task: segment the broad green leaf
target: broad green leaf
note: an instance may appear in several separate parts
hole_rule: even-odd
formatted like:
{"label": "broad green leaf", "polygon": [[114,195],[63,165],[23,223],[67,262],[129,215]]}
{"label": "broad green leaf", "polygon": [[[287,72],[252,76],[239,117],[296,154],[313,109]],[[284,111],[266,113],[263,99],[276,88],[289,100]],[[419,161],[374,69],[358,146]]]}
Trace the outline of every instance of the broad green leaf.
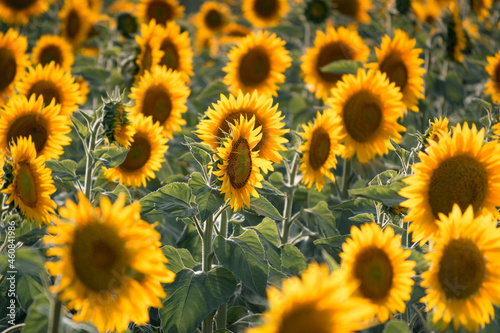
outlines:
{"label": "broad green leaf", "polygon": [[208,176],[208,167],[213,161],[211,156],[214,154],[213,150],[211,146],[204,143],[200,143],[191,138],[187,136],[184,136],[190,151],[191,156],[196,160],[202,169],[206,179]]}
{"label": "broad green leaf", "polygon": [[104,167],[109,168],[113,168],[119,166],[125,159],[128,153],[129,149],[123,147],[113,146],[105,146],[96,150],[94,154],[96,159],[102,163]]}
{"label": "broad green leaf", "polygon": [[118,184],[115,189],[111,192],[106,192],[103,194],[107,196],[114,202],[120,195],[120,194],[125,196],[125,204],[128,205],[131,203],[131,197],[128,188],[121,184]]}
{"label": "broad green leaf", "polygon": [[305,257],[295,245],[291,244],[286,244],[281,247],[282,266],[285,273],[291,273],[300,276],[302,271],[307,268],[307,262]]}
{"label": "broad green leaf", "polygon": [[23,333],[48,333],[48,323],[50,312],[50,305],[48,297],[42,294],[34,301],[32,305],[28,311],[26,321],[25,320],[26,325],[23,329]]}
{"label": "broad green leaf", "polygon": [[17,286],[16,290],[17,294],[17,297],[22,308],[27,312],[34,300],[42,294],[46,297],[45,290],[41,284],[36,279],[31,276],[27,275],[19,275],[16,277],[17,281]]}
{"label": "broad green leaf", "polygon": [[30,247],[23,246],[23,247],[16,249],[15,268],[18,275],[28,275],[37,276],[40,271],[44,270],[44,264],[40,255],[39,252]]}
{"label": "broad green leaf", "polygon": [[339,236],[335,236],[314,241],[314,244],[324,249],[331,255],[335,257],[336,256],[342,251],[342,245],[348,237],[349,239],[351,235],[337,235]]}
{"label": "broad green leaf", "polygon": [[194,195],[196,204],[197,204],[200,218],[200,221],[206,221],[209,216],[211,216],[219,210],[222,205],[224,205],[224,197],[217,188],[207,185],[203,177],[200,173],[197,172],[192,174],[191,178],[189,180],[189,185],[191,188],[192,194]]}
{"label": "broad green leaf", "polygon": [[267,196],[270,195],[281,196],[283,197],[287,195],[285,194],[273,185],[267,181],[262,181],[261,184],[262,184],[262,188],[256,188],[256,189],[260,196],[261,195]]}
{"label": "broad green leaf", "polygon": [[390,320],[386,325],[384,329],[383,333],[410,333],[409,327],[408,326],[406,322],[399,320]]}
{"label": "broad green leaf", "polygon": [[191,207],[190,203],[191,191],[189,187],[186,183],[180,183],[176,182],[164,186],[154,192],[150,193],[141,199],[140,203],[142,207],[142,214],[146,214],[153,210],[161,211],[168,217],[172,218],[179,217],[191,217],[196,215],[198,209]]}
{"label": "broad green leaf", "polygon": [[45,165],[52,170],[52,178],[58,178],[62,181],[74,181],[78,179],[75,172],[77,165],[76,161],[70,160],[58,160],[53,159],[45,161]]}
{"label": "broad green leaf", "polygon": [[189,252],[185,249],[178,249],[171,246],[162,246],[162,251],[166,258],[168,259],[167,268],[175,273],[177,273],[184,269],[192,269],[199,264],[194,260]]}
{"label": "broad green leaf", "polygon": [[355,196],[362,197],[378,201],[388,207],[392,207],[399,206],[400,203],[406,200],[406,199],[402,197],[397,193],[407,185],[401,182],[396,182],[389,185],[379,185],[369,186],[364,188],[358,189],[353,189],[349,190],[350,195]]}
{"label": "broad green leaf", "polygon": [[290,103],[289,109],[292,114],[295,115],[306,109],[308,106],[307,102],[301,94],[297,94],[297,95],[293,97]]}
{"label": "broad green leaf", "polygon": [[193,333],[206,315],[218,308],[221,304],[225,304],[234,293],[236,288],[236,280],[230,271],[222,267],[219,267],[208,272],[195,272],[189,269],[184,269],[178,272],[175,281],[164,285],[164,289],[167,295],[163,300],[164,307],[160,310],[161,327],[165,333]]}
{"label": "broad green leaf", "polygon": [[358,70],[364,66],[363,62],[354,60],[336,60],[324,66],[319,69],[323,72],[333,73],[340,74],[356,74]]}
{"label": "broad green leaf", "polygon": [[76,74],[78,74],[82,75],[85,80],[88,81],[91,86],[97,85],[98,86],[102,84],[110,77],[110,71],[100,68],[96,67],[92,67],[88,66],[90,67],[82,67],[76,68],[72,71]]}
{"label": "broad green leaf", "polygon": [[278,211],[265,197],[261,196],[257,198],[252,197],[250,201],[250,210],[252,210],[259,215],[263,216],[268,217],[275,220],[282,220],[283,218],[281,214]]}
{"label": "broad green leaf", "polygon": [[322,254],[322,255],[325,260],[325,261],[329,267],[330,271],[334,271],[335,270],[340,269],[340,266],[332,256],[324,249],[321,250]]}
{"label": "broad green leaf", "polygon": [[357,222],[374,222],[375,220],[375,218],[373,214],[369,213],[362,213],[348,218],[349,220]]}
{"label": "broad green leaf", "polygon": [[335,219],[332,214],[326,202],[322,201],[312,208],[304,209],[304,213],[308,215],[313,216],[318,222],[318,224],[327,224],[333,227],[335,227]]}
{"label": "broad green leaf", "polygon": [[275,221],[265,217],[261,223],[254,227],[248,227],[251,229],[255,230],[258,236],[265,251],[266,257],[270,264],[277,269],[281,270],[281,258],[279,246],[278,232]]}
{"label": "broad green leaf", "polygon": [[214,241],[214,251],[220,263],[228,269],[250,289],[260,296],[265,296],[269,271],[268,263],[265,258],[265,253],[263,247],[255,230],[248,230],[237,237],[225,238],[218,235]]}
{"label": "broad green leaf", "polygon": [[79,136],[83,143],[86,140],[90,133],[88,126],[86,126],[80,122],[77,118],[72,115],[69,115],[71,120],[75,127]]}
{"label": "broad green leaf", "polygon": [[348,212],[355,215],[363,213],[369,213],[376,214],[377,212],[372,200],[364,198],[358,198],[356,199],[348,200],[339,204],[329,207],[331,211],[337,211]]}

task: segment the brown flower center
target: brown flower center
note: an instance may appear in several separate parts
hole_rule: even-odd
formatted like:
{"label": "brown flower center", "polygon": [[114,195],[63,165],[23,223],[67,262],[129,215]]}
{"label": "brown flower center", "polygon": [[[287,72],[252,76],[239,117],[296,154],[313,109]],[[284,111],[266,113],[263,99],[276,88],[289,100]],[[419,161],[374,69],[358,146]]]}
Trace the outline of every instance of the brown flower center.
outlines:
{"label": "brown flower center", "polygon": [[36,207],[37,199],[36,182],[31,171],[29,164],[25,163],[21,163],[19,168],[16,180],[16,186],[17,192],[21,199],[24,204],[30,207]]}
{"label": "brown flower center", "polygon": [[63,60],[62,53],[61,49],[56,45],[48,45],[42,49],[39,55],[39,57],[38,62],[43,65],[49,64],[49,63],[53,61],[57,64],[61,65]]}
{"label": "brown flower center", "polygon": [[454,204],[457,203],[463,211],[471,205],[476,213],[480,209],[486,197],[488,186],[488,179],[486,170],[480,162],[473,158],[466,155],[460,155],[449,158],[440,163],[439,167],[435,170],[431,177],[429,192],[429,201],[434,217],[439,218],[439,212],[446,215],[450,213]]}
{"label": "brown flower center", "polygon": [[312,333],[332,333],[333,319],[330,311],[320,308],[311,302],[299,305],[292,308],[289,312],[284,314],[279,326],[278,333],[301,333],[305,332]]}
{"label": "brown flower center", "polygon": [[240,64],[238,73],[240,81],[246,86],[256,86],[260,84],[268,78],[271,68],[271,62],[269,56],[265,50],[259,47],[257,47],[248,51],[242,58]]}
{"label": "brown flower center", "polygon": [[344,107],[344,115],[343,113],[345,127],[348,133],[355,141],[363,143],[369,141],[372,136],[378,129],[382,121],[382,111],[377,98],[367,91],[359,91],[348,99]]}
{"label": "brown flower center", "polygon": [[37,0],[2,0],[3,3],[8,7],[12,9],[20,11],[23,10],[27,9],[31,6],[37,2]]}
{"label": "brown flower center", "polygon": [[[250,119],[256,115],[250,112],[243,111],[239,111],[230,114],[223,120],[221,124],[219,124],[219,129],[216,136],[219,138],[224,138],[224,133],[229,133],[230,129],[230,124],[234,124],[240,120],[240,116],[243,115],[246,119]],[[266,129],[262,127],[261,132],[262,130],[262,137],[258,144],[254,147],[253,151],[260,151],[262,145],[265,141],[266,135]],[[256,116],[255,121],[255,129],[262,125]]]}
{"label": "brown flower center", "polygon": [[0,51],[0,93],[6,89],[14,80],[17,70],[17,63],[14,55],[9,49],[5,48],[1,48]]}
{"label": "brown flower center", "polygon": [[342,14],[356,18],[358,14],[360,8],[358,0],[332,0],[332,7],[338,11]]}
{"label": "brown flower center", "polygon": [[61,104],[61,95],[59,89],[54,82],[50,81],[41,80],[33,84],[28,93],[26,97],[30,98],[34,93],[37,98],[42,94],[44,103],[47,105],[51,103],[54,98],[56,104]]}
{"label": "brown flower center", "polygon": [[500,63],[496,65],[493,77],[494,81],[494,85],[495,84],[497,88],[500,88]]}
{"label": "brown flower center", "polygon": [[179,57],[177,49],[175,45],[169,40],[164,40],[161,46],[160,50],[164,52],[164,54],[161,60],[160,65],[166,65],[168,69],[178,70],[179,68]]}
{"label": "brown flower center", "polygon": [[229,154],[227,170],[226,170],[230,180],[231,185],[235,188],[240,189],[244,187],[247,183],[250,177],[252,169],[252,162],[251,151],[247,140],[243,138],[239,138],[233,145],[231,153]]}
{"label": "brown flower center", "polygon": [[224,23],[224,18],[223,16],[218,10],[214,9],[210,9],[206,14],[204,18],[204,22],[205,24],[210,30],[215,31],[219,30],[223,27]]}
{"label": "brown flower center", "polygon": [[146,9],[148,21],[155,19],[157,24],[161,24],[165,25],[167,22],[172,20],[174,16],[174,8],[169,4],[163,1],[153,1],[148,4],[147,11]]}
{"label": "brown flower center", "polygon": [[71,40],[75,39],[78,34],[80,30],[81,24],[79,16],[75,9],[70,10],[70,11],[66,20],[67,23],[66,28],[66,34],[70,40]]}
{"label": "brown flower center", "polygon": [[274,17],[275,16],[279,9],[279,1],[277,0],[258,0],[254,2],[253,11],[260,17],[265,19]]}
{"label": "brown flower center", "polygon": [[461,239],[452,239],[447,246],[445,246],[441,260],[439,264],[438,279],[442,289],[448,299],[465,299],[477,293],[481,287],[486,275],[486,262],[482,253],[476,245],[469,239]]}
{"label": "brown flower center", "polygon": [[355,261],[354,272],[355,277],[361,282],[359,288],[363,297],[375,300],[379,300],[388,296],[392,286],[394,273],[390,259],[384,251],[375,247],[369,247],[362,250],[358,255]]}
{"label": "brown flower center", "polygon": [[7,133],[7,143],[16,142],[19,137],[23,137],[28,138],[30,135],[34,143],[37,153],[40,153],[43,149],[48,139],[48,134],[47,125],[44,119],[43,119],[36,114],[28,114],[20,117],[15,120],[10,127]]}
{"label": "brown flower center", "polygon": [[380,71],[386,73],[390,81],[395,83],[400,89],[400,91],[403,91],[408,81],[408,72],[407,68],[405,64],[401,58],[400,54],[392,52],[388,55],[380,65]]}
{"label": "brown flower center", "polygon": [[333,42],[329,44],[322,47],[319,53],[317,61],[316,70],[322,79],[330,83],[334,83],[341,79],[342,74],[324,72],[320,69],[324,66],[334,61],[341,60],[348,60],[352,59],[353,51],[350,46],[342,42]]}
{"label": "brown flower center", "polygon": [[147,91],[144,98],[143,103],[142,113],[146,116],[152,116],[154,122],[159,122],[162,126],[169,117],[171,113],[173,105],[169,95],[165,88],[161,86],[151,86]]}
{"label": "brown flower center", "polygon": [[320,127],[314,131],[311,141],[310,149],[309,154],[309,161],[313,169],[316,170],[320,168],[328,159],[330,152],[331,143],[329,135],[324,128]]}
{"label": "brown flower center", "polygon": [[135,171],[141,168],[149,161],[151,154],[151,146],[149,140],[146,138],[141,136],[135,135],[132,143],[124,161],[118,166],[122,171],[131,172]]}

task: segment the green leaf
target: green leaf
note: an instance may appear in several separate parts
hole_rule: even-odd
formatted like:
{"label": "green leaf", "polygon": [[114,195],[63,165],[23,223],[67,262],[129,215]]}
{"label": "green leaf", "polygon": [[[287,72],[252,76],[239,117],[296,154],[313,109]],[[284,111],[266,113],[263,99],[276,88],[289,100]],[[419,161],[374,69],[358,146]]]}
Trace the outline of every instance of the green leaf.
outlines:
{"label": "green leaf", "polygon": [[364,66],[363,62],[359,61],[351,60],[336,60],[324,66],[319,69],[323,72],[333,73],[340,74],[356,74],[358,70],[359,69],[364,67]]}
{"label": "green leaf", "polygon": [[322,201],[312,208],[304,209],[304,213],[313,217],[318,220],[318,224],[326,224],[335,227],[336,223],[335,224],[335,219],[332,214],[326,202]]}
{"label": "green leaf", "polygon": [[335,236],[327,238],[316,240],[315,239],[314,244],[324,249],[331,255],[337,256],[342,250],[342,245],[348,237],[349,239],[351,235],[337,235],[339,236]]}
{"label": "green leaf", "polygon": [[294,97],[293,97],[289,104],[290,104],[289,109],[291,113],[291,114],[295,115],[299,113],[308,107],[308,105],[306,101],[302,95],[298,94]]}
{"label": "green leaf", "polygon": [[186,183],[180,183],[176,182],[164,186],[159,189],[158,190],[147,195],[140,200],[140,203],[142,207],[142,214],[147,214],[153,210],[162,211],[168,218],[183,217],[190,217],[195,216],[197,212],[196,208],[191,207],[190,203],[191,191],[189,187]]}
{"label": "green leaf", "polygon": [[225,304],[234,293],[236,288],[236,280],[231,272],[221,266],[208,272],[195,272],[192,270],[186,269],[179,271],[174,282],[163,285],[167,296],[163,300],[164,307],[160,310],[161,327],[165,333],[192,333],[209,313],[217,309],[221,304]]}
{"label": "green leaf", "polygon": [[191,188],[192,194],[194,195],[196,204],[197,204],[200,218],[201,221],[206,221],[209,216],[211,216],[220,209],[220,207],[224,205],[224,197],[217,188],[213,187],[207,185],[203,177],[200,173],[197,172],[192,174],[191,178],[189,180],[189,185]]}
{"label": "green leaf", "polygon": [[383,333],[410,333],[409,327],[408,327],[407,323],[401,320],[390,320],[386,325],[383,331]]}
{"label": "green leaf", "polygon": [[48,333],[48,323],[50,312],[50,306],[49,299],[45,296],[41,296],[36,299],[28,311],[26,321],[25,320],[26,325],[23,329],[23,333]]}
{"label": "green leaf", "polygon": [[370,213],[362,213],[348,218],[349,220],[357,222],[374,222],[375,220],[374,215]]}
{"label": "green leaf", "polygon": [[184,136],[192,156],[198,163],[201,167],[203,171],[205,178],[208,178],[208,166],[213,163],[212,156],[214,154],[213,150],[211,146],[206,144],[197,142],[188,136]]}
{"label": "green leaf", "polygon": [[397,193],[407,185],[401,182],[396,182],[389,185],[379,185],[369,186],[364,188],[358,189],[353,189],[349,190],[350,195],[367,198],[381,202],[388,207],[397,207],[402,202],[406,200],[406,199],[402,197]]}
{"label": "green leaf", "polygon": [[62,181],[74,181],[78,179],[75,172],[77,165],[76,161],[70,160],[58,160],[53,159],[45,161],[45,165],[52,170],[52,177],[60,179]]}
{"label": "green leaf", "polygon": [[291,244],[286,244],[281,247],[282,251],[281,252],[283,271],[285,272],[288,271],[288,272],[299,276],[303,270],[307,268],[307,262],[305,257],[295,245]]}
{"label": "green leaf", "polygon": [[16,249],[15,265],[15,269],[18,275],[22,275],[23,276],[27,275],[38,276],[40,271],[44,270],[44,264],[41,256],[38,251],[35,250],[30,247],[23,246],[23,247]]}
{"label": "green leaf", "polygon": [[331,211],[336,211],[347,212],[351,214],[371,213],[376,214],[377,212],[372,200],[364,198],[358,198],[356,199],[348,200],[342,203],[329,207]]}
{"label": "green leaf", "polygon": [[220,263],[229,270],[249,288],[257,294],[264,297],[267,285],[267,281],[269,272],[269,268],[265,257],[265,253],[262,245],[255,230],[248,230],[237,237],[225,238],[218,235],[214,241],[214,251]]}
{"label": "green leaf", "polygon": [[129,149],[123,147],[113,146],[105,146],[96,150],[94,154],[96,159],[100,161],[106,168],[112,168],[116,167],[122,163],[125,159],[128,153]]}
{"label": "green leaf", "polygon": [[270,264],[277,269],[281,270],[281,256],[279,247],[279,241],[278,232],[275,221],[265,217],[261,223],[254,227],[248,227],[256,231],[258,236],[265,251],[266,257]]}
{"label": "green leaf", "polygon": [[90,133],[88,126],[86,126],[80,122],[77,118],[70,114],[70,118],[76,129],[79,136],[83,143],[86,140]]}
{"label": "green leaf", "polygon": [[107,192],[103,194],[107,196],[114,202],[123,192],[123,195],[125,195],[125,204],[128,205],[131,203],[131,197],[128,188],[121,184],[118,184],[115,189],[111,192]]}
{"label": "green leaf", "polygon": [[257,197],[259,198],[252,197],[250,201],[250,210],[252,210],[258,215],[265,216],[275,220],[282,220],[283,218],[281,214],[278,211],[265,197],[261,196]]}
{"label": "green leaf", "polygon": [[267,196],[272,195],[285,197],[286,195],[281,191],[269,182],[264,180],[264,181],[261,182],[262,186],[262,188],[256,188],[256,189],[260,196],[261,195]]}
{"label": "green leaf", "polygon": [[98,86],[102,84],[111,76],[110,71],[100,68],[87,66],[89,67],[84,67],[76,68],[72,71],[76,74],[81,74],[86,81],[88,81],[90,86],[96,85]]}
{"label": "green leaf", "polygon": [[45,290],[41,284],[35,279],[31,276],[27,275],[17,275],[17,297],[22,308],[27,312],[34,300],[42,294],[46,296]]}
{"label": "green leaf", "polygon": [[479,104],[489,113],[491,113],[492,109],[492,104],[482,99],[478,98],[473,98],[470,100]]}
{"label": "green leaf", "polygon": [[192,269],[198,265],[198,264],[192,257],[189,251],[185,249],[178,249],[168,245],[163,247],[162,246],[162,251],[166,258],[168,259],[167,268],[177,274],[180,271],[184,269]]}

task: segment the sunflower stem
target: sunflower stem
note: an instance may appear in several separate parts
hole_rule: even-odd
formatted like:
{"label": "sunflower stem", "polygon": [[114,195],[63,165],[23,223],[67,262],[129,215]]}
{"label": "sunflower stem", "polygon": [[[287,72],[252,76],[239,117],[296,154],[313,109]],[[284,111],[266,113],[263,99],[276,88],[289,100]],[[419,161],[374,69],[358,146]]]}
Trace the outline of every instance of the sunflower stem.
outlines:
{"label": "sunflower stem", "polygon": [[344,159],[343,177],[342,190],[340,196],[342,200],[346,200],[348,197],[348,191],[350,183],[351,175],[351,159]]}
{"label": "sunflower stem", "polygon": [[[212,236],[213,232],[214,222],[213,216],[210,216],[205,222],[205,229],[203,234],[202,259],[202,266],[203,272],[209,272],[211,268],[212,264],[212,258],[211,254],[212,250]],[[202,326],[203,333],[213,333],[213,319],[215,312],[213,312],[207,315],[203,321]]]}
{"label": "sunflower stem", "polygon": [[[216,320],[217,326],[217,330],[221,330],[226,328],[227,316],[227,304],[223,304],[218,308],[217,313]],[[221,215],[220,230],[220,236],[226,238],[228,233],[228,227],[229,211],[225,210],[224,211]]]}
{"label": "sunflower stem", "polygon": [[87,152],[87,156],[85,174],[85,190],[84,195],[91,201],[92,180],[93,176],[93,169],[94,159],[93,155],[96,144],[97,133],[99,125],[100,125],[100,121],[95,121],[90,133],[90,143],[89,148]]}
{"label": "sunflower stem", "polygon": [[298,169],[299,163],[297,158],[298,154],[296,152],[293,158],[292,163],[288,177],[288,184],[291,188],[285,199],[283,217],[284,215],[283,225],[282,223],[283,228],[281,240],[282,245],[288,243],[289,232],[292,222],[291,216],[292,214],[293,202],[294,194],[296,190],[295,177]]}
{"label": "sunflower stem", "polygon": [[4,333],[8,333],[13,332],[22,328],[26,326],[26,324],[24,323],[20,323],[22,324],[18,324],[10,327],[3,331],[1,332]]}
{"label": "sunflower stem", "polygon": [[62,304],[61,300],[56,296],[52,301],[51,311],[51,315],[49,319],[48,330],[48,332],[53,333],[58,333],[59,331],[59,326],[61,314],[61,310]]}

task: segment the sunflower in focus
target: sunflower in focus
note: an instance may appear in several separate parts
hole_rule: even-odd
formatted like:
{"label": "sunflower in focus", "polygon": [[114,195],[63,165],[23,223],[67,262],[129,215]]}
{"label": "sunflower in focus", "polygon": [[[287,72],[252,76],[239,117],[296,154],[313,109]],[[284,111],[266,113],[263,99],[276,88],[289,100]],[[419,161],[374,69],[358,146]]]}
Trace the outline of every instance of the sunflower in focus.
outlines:
{"label": "sunflower in focus", "polygon": [[358,21],[364,23],[370,22],[370,17],[367,12],[372,8],[372,4],[371,0],[331,0],[332,8],[337,11],[344,15],[349,16]]}
{"label": "sunflower in focus", "polygon": [[134,129],[129,115],[123,102],[124,97],[125,96],[113,93],[110,97],[103,99],[103,121],[104,135],[111,144],[116,144],[129,149],[134,133]]}
{"label": "sunflower in focus", "polygon": [[310,189],[315,182],[318,191],[321,191],[325,183],[324,176],[335,182],[334,174],[329,169],[336,168],[337,160],[336,156],[341,154],[343,150],[343,146],[339,144],[340,138],[340,128],[338,125],[339,119],[334,117],[331,113],[325,112],[321,114],[318,112],[314,123],[302,124],[304,143],[300,146],[299,150],[303,152],[299,169],[304,174],[302,181]]}
{"label": "sunflower in focus", "polygon": [[500,143],[493,141],[484,144],[485,129],[478,131],[474,123],[470,129],[466,122],[462,128],[459,123],[454,129],[452,137],[444,135],[440,136],[439,142],[429,141],[430,146],[425,151],[419,153],[420,162],[413,165],[413,175],[403,180],[408,185],[398,192],[403,197],[408,199],[400,204],[410,209],[405,221],[410,222],[409,231],[413,233],[413,240],[418,241],[422,244],[437,234],[438,228],[437,222],[440,214],[448,215],[452,210],[453,204],[458,204],[463,211],[472,204],[475,216],[497,212],[495,207],[500,206]]}
{"label": "sunflower in focus", "polygon": [[[251,118],[255,117],[255,128],[261,127],[261,137],[254,149],[259,152],[258,157],[279,164],[283,157],[278,153],[287,149],[282,145],[289,141],[282,136],[290,131],[283,128],[285,125],[281,111],[278,111],[278,104],[272,106],[273,102],[272,98],[263,96],[254,91],[252,94],[243,94],[240,90],[237,96],[230,95],[229,98],[221,94],[220,100],[205,112],[207,118],[200,121],[198,125],[197,135],[205,143],[211,145],[214,151],[220,146],[220,141],[230,130],[230,125],[238,121],[241,115],[245,116],[247,120]],[[262,168],[265,173],[269,170],[274,170],[271,164],[268,168]]]}
{"label": "sunflower in focus", "polygon": [[292,60],[288,52],[285,48],[285,41],[266,31],[260,31],[253,33],[246,37],[236,46],[234,46],[228,54],[229,62],[222,70],[227,73],[223,82],[229,86],[228,90],[234,94],[241,90],[245,93],[256,90],[260,94],[276,96],[279,89],[277,85],[285,81],[284,71],[291,66]]}
{"label": "sunflower in focus", "polygon": [[186,121],[181,117],[187,110],[186,102],[190,92],[188,88],[178,72],[168,69],[164,66],[155,66],[151,72],[147,71],[141,78],[137,85],[133,86],[129,98],[135,101],[135,106],[129,109],[132,115],[142,114],[147,117],[151,116],[154,123],[158,123],[163,127],[164,133],[167,137],[171,138],[174,132],[181,130],[181,125],[185,125]]}
{"label": "sunflower in focus", "polygon": [[412,1],[411,4],[413,10],[418,20],[422,23],[432,24],[436,23],[439,19],[441,15],[442,8],[441,7],[436,0],[423,0],[421,1]]}
{"label": "sunflower in focus", "polygon": [[184,7],[179,4],[178,0],[141,0],[137,6],[138,15],[140,23],[145,24],[149,24],[151,20],[155,20],[159,24],[165,26],[167,22],[182,18],[184,15]]}
{"label": "sunflower in focus", "polygon": [[489,75],[490,75],[490,79],[485,85],[486,90],[485,93],[490,95],[493,102],[500,104],[500,51],[495,54],[495,57],[487,57],[488,64],[485,68]]}
{"label": "sunflower in focus", "polygon": [[49,197],[56,191],[51,174],[51,169],[45,167],[45,159],[43,155],[38,155],[31,137],[21,137],[10,145],[10,152],[11,158],[3,169],[9,171],[3,174],[4,185],[1,192],[7,196],[6,204],[13,204],[21,213],[29,221],[37,222],[40,228],[42,223],[49,224],[51,214],[58,205]]}
{"label": "sunflower in focus", "polygon": [[160,63],[164,55],[163,51],[160,50],[160,36],[163,32],[163,27],[157,24],[154,19],[147,24],[142,24],[140,36],[139,35],[135,37],[137,43],[140,49],[140,52],[136,60],[139,70],[135,77],[136,83],[143,76],[146,71],[151,71],[151,69]]}
{"label": "sunflower in focus", "polygon": [[314,42],[314,47],[307,49],[305,54],[301,58],[302,63],[301,68],[304,78],[308,90],[315,93],[316,98],[326,100],[330,95],[330,90],[335,87],[337,83],[341,78],[341,74],[330,73],[322,71],[322,67],[334,61],[341,60],[356,60],[364,62],[368,59],[369,53],[369,49],[356,31],[343,27],[336,29],[333,27],[327,27],[326,32],[316,31],[316,36]]}
{"label": "sunflower in focus", "polygon": [[35,68],[29,67],[29,72],[17,83],[16,87],[19,93],[29,98],[33,95],[37,96],[43,96],[44,103],[48,104],[54,100],[56,104],[61,104],[61,114],[66,115],[70,114],[78,109],[78,104],[82,104],[85,101],[81,94],[80,85],[76,83],[70,72],[64,70],[53,62],[46,65],[37,64]]}
{"label": "sunflower in focus", "polygon": [[451,134],[449,128],[449,119],[445,117],[446,118],[438,117],[440,118],[435,117],[433,122],[429,120],[429,127],[425,134],[424,141],[424,146],[428,148],[430,144],[429,141],[434,141],[439,144],[440,137],[444,135],[445,136],[450,136]]}
{"label": "sunflower in focus", "polygon": [[331,273],[325,264],[311,263],[307,269],[302,272],[302,278],[294,276],[284,280],[280,291],[274,286],[270,286],[267,290],[267,296],[269,307],[263,314],[263,326],[247,329],[246,333],[278,333],[282,332],[293,333],[313,332],[332,333],[351,333],[364,328],[363,317],[369,316],[372,312],[372,307],[358,297],[352,297],[353,283],[344,283],[342,270],[337,270]]}
{"label": "sunflower in focus", "polygon": [[43,66],[48,64],[53,61],[57,65],[58,65],[65,71],[70,71],[74,62],[74,58],[71,44],[69,44],[67,40],[57,35],[43,35],[37,42],[35,48],[33,46],[31,58],[33,65],[41,64]]}
{"label": "sunflower in focus", "polygon": [[11,27],[6,33],[0,32],[0,107],[4,104],[6,97],[10,97],[14,92],[14,86],[23,75],[27,66],[29,66],[29,60],[26,52],[28,44],[25,36],[21,35]]}
{"label": "sunflower in focus", "polygon": [[4,22],[8,25],[27,25],[29,21],[32,16],[39,16],[44,13],[48,11],[50,4],[55,0],[26,0],[22,1],[18,0],[0,0],[0,21]]}
{"label": "sunflower in focus", "polygon": [[93,25],[97,20],[97,15],[89,9],[87,2],[78,0],[66,0],[63,5],[59,13],[59,18],[61,22],[60,30],[63,37],[72,45],[74,49],[78,48],[84,42],[88,39]]}
{"label": "sunflower in focus", "polygon": [[394,235],[394,230],[388,225],[384,231],[375,223],[363,224],[359,230],[355,225],[351,229],[351,237],[342,246],[343,251],[340,255],[342,259],[342,268],[345,272],[345,283],[354,281],[359,284],[354,295],[363,298],[374,306],[377,317],[383,323],[390,319],[392,315],[398,312],[404,312],[406,308],[404,301],[410,300],[412,290],[415,262],[407,259],[412,251],[402,249],[400,235]]}
{"label": "sunflower in focus", "polygon": [[407,33],[403,30],[397,29],[392,40],[389,36],[385,35],[382,39],[380,49],[375,47],[377,62],[372,63],[367,65],[367,68],[371,68],[385,73],[390,81],[395,83],[403,95],[403,102],[407,108],[418,113],[418,99],[423,99],[424,85],[423,76],[426,70],[421,66],[425,61],[419,57],[423,50],[415,48],[416,43],[416,39],[410,39]]}
{"label": "sunflower in focus", "polygon": [[159,34],[159,50],[163,52],[163,54],[158,64],[161,66],[165,66],[169,69],[179,72],[184,82],[189,83],[190,81],[190,76],[194,75],[192,68],[192,63],[193,53],[190,44],[189,33],[186,31],[181,33],[181,27],[174,22],[168,22],[166,28],[161,30]]}
{"label": "sunflower in focus", "polygon": [[279,24],[289,10],[288,0],[243,0],[242,9],[244,17],[254,26],[262,28],[266,28],[273,27]]}
{"label": "sunflower in focus", "polygon": [[137,202],[125,207],[125,195],[120,196],[112,205],[108,197],[102,196],[99,207],[92,207],[87,198],[79,192],[77,204],[68,199],[65,206],[59,209],[61,218],[53,217],[54,226],[47,227],[48,234],[43,239],[44,243],[52,246],[47,251],[48,256],[58,257],[59,261],[48,261],[46,265],[51,275],[60,277],[57,284],[52,287],[52,292],[57,293],[62,301],[67,301],[67,308],[77,311],[72,319],[78,322],[92,322],[100,332],[111,331],[125,331],[130,320],[141,326],[149,321],[148,307],[162,308],[161,298],[166,296],[161,284],[174,282],[175,274],[166,268],[167,260],[161,250],[160,234],[148,223],[142,220],[140,216],[141,205]]}
{"label": "sunflower in focus", "polygon": [[460,17],[460,7],[456,6],[452,3],[449,8],[450,12],[443,19],[446,25],[446,53],[448,57],[456,62],[463,62],[463,56],[462,52],[466,47],[466,39],[464,31]]}
{"label": "sunflower in focus", "polygon": [[110,181],[118,180],[121,184],[135,188],[142,185],[146,187],[147,181],[156,177],[154,172],[160,170],[161,164],[164,160],[164,156],[168,148],[166,144],[168,140],[163,134],[163,129],[157,122],[153,122],[152,117],[146,117],[143,115],[136,115],[132,120],[134,134],[131,140],[130,149],[127,154],[125,160],[117,167],[108,169],[104,172],[104,176]]}
{"label": "sunflower in focus", "polygon": [[231,14],[230,9],[227,5],[214,1],[207,1],[202,4],[198,13],[194,17],[194,23],[198,29],[210,31],[211,34],[216,34],[221,32],[228,23],[230,19]]}
{"label": "sunflower in focus", "polygon": [[30,137],[35,146],[35,149],[38,155],[43,155],[46,160],[53,158],[57,160],[63,152],[63,146],[70,145],[71,139],[67,135],[71,130],[68,117],[60,114],[60,105],[46,104],[41,96],[37,98],[33,95],[28,99],[22,95],[16,95],[10,99],[3,109],[0,107],[0,153],[5,153],[11,144],[16,142],[22,137],[26,138]]}
{"label": "sunflower in focus", "polygon": [[500,269],[500,229],[496,228],[496,219],[491,215],[475,216],[474,209],[471,205],[462,213],[459,205],[455,204],[448,216],[441,214],[437,223],[439,232],[432,242],[432,252],[425,255],[425,259],[430,260],[430,269],[422,274],[421,287],[427,287],[426,295],[421,301],[427,304],[426,311],[434,310],[434,322],[441,320],[441,331],[452,321],[454,329],[458,331],[460,324],[470,332],[476,332],[493,318],[495,313],[492,303],[500,305],[500,277],[498,273]]}
{"label": "sunflower in focus", "polygon": [[220,189],[221,193],[225,194],[225,200],[230,199],[230,205],[233,210],[237,211],[245,206],[250,207],[250,196],[259,198],[259,195],[255,188],[262,188],[261,182],[264,178],[260,172],[260,168],[269,168],[271,162],[258,157],[258,151],[253,150],[261,139],[262,135],[261,130],[262,126],[256,127],[255,120],[255,116],[248,120],[242,113],[235,123],[230,123],[230,131],[221,146],[217,148],[217,154],[220,163],[216,164],[219,170],[213,172],[222,182]]}
{"label": "sunflower in focus", "polygon": [[357,75],[345,75],[335,88],[331,92],[331,97],[327,102],[330,107],[330,112],[341,118],[340,127],[340,134],[345,147],[343,158],[350,159],[356,153],[359,163],[366,163],[377,155],[382,156],[388,153],[389,149],[393,149],[389,139],[399,142],[403,136],[399,133],[406,129],[398,123],[398,119],[402,117],[405,106],[402,102],[402,95],[394,83],[390,83],[386,76],[379,71],[370,70],[366,72],[359,68]]}

